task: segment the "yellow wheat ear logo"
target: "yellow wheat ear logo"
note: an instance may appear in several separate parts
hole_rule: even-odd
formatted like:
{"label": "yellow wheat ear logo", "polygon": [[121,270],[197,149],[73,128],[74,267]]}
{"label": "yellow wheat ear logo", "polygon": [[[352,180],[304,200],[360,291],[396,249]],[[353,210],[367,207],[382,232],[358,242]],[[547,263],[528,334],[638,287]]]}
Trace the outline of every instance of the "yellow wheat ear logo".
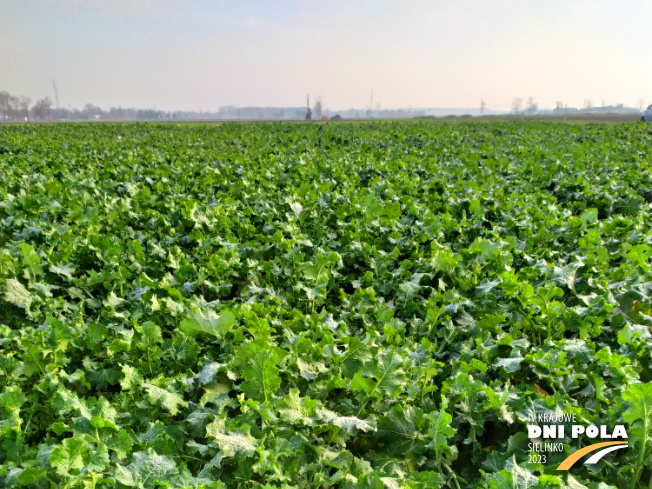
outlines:
{"label": "yellow wheat ear logo", "polygon": [[588,454],[597,450],[600,450],[591,456],[584,464],[594,464],[607,454],[618,449],[627,447],[629,443],[616,441],[614,442],[605,442],[593,444],[576,451],[568,457],[558,466],[556,470],[569,470],[579,459]]}

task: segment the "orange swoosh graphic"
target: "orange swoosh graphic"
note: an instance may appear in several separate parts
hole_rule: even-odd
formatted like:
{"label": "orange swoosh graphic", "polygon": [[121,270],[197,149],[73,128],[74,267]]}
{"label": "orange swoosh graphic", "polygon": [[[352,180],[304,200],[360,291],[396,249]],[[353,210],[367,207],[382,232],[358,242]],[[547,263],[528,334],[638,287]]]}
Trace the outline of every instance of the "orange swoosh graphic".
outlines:
{"label": "orange swoosh graphic", "polygon": [[556,470],[569,470],[573,465],[577,461],[584,456],[594,451],[604,447],[615,445],[627,445],[627,442],[617,441],[612,442],[603,442],[587,446],[575,452],[568,457],[558,466]]}

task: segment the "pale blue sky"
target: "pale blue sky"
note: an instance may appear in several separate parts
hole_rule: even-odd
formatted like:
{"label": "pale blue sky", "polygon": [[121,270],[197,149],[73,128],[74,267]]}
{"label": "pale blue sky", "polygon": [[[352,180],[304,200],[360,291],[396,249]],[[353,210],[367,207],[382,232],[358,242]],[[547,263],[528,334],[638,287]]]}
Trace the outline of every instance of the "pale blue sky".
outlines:
{"label": "pale blue sky", "polygon": [[322,97],[327,108],[367,107],[372,88],[375,100],[384,108],[413,107],[477,107],[482,97],[491,109],[508,110],[514,97],[533,98],[543,107],[553,107],[558,99],[573,107],[590,98],[594,105],[620,103],[636,106],[640,98],[652,103],[652,0],[575,0],[319,1],[101,0],[0,0],[0,89],[33,97],[53,96],[52,77],[56,78],[62,105],[83,106],[87,101],[103,107],[130,106],[212,111],[223,105],[304,105],[306,93]]}

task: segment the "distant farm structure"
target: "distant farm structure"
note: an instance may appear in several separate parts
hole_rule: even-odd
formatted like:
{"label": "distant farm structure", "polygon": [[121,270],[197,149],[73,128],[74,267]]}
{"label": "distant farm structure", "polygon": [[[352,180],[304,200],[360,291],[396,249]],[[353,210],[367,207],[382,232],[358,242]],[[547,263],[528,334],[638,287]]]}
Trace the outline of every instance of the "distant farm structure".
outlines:
{"label": "distant farm structure", "polygon": [[307,96],[307,110],[305,118],[305,120],[312,120],[312,114],[310,106],[309,97],[309,93]]}

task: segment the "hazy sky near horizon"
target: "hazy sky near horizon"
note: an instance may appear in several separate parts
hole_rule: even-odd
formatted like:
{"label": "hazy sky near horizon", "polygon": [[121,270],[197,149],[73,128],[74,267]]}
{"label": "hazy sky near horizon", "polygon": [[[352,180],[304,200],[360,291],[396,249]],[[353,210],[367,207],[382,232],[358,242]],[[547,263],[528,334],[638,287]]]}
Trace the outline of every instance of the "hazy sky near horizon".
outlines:
{"label": "hazy sky near horizon", "polygon": [[371,90],[382,108],[417,107],[478,107],[482,97],[491,110],[508,110],[514,97],[533,97],[542,109],[554,107],[557,100],[578,108],[589,98],[596,105],[652,103],[652,2],[648,0],[514,0],[364,1],[326,0],[322,1],[100,0],[0,0],[0,89],[35,99],[47,96],[54,100],[52,81],[55,77],[62,106],[80,107],[89,102],[108,110],[110,106],[215,111],[222,105],[257,106],[304,106],[306,93],[322,97],[327,108],[369,107]]}

